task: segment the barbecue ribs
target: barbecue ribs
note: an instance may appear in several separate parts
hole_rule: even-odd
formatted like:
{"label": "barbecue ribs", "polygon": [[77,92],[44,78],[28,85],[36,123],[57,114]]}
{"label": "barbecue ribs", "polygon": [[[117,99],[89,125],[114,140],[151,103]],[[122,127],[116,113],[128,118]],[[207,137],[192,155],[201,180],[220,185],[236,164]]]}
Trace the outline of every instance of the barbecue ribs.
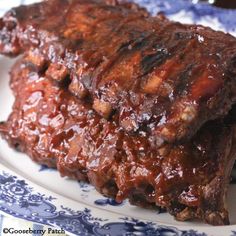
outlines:
{"label": "barbecue ribs", "polygon": [[230,35],[214,31],[209,28],[193,25],[185,25],[169,21],[162,16],[152,17],[146,12],[133,4],[120,4],[115,1],[89,0],[51,0],[36,4],[14,8],[3,17],[0,22],[0,50],[3,54],[14,56],[30,49],[28,56],[28,61],[36,66],[39,72],[47,67],[46,76],[61,83],[69,80],[69,90],[81,100],[89,100],[93,105],[93,109],[106,119],[113,119],[113,116],[117,117],[120,126],[130,134],[141,131],[147,132],[152,136],[156,146],[160,146],[164,143],[171,143],[177,140],[189,140],[205,122],[221,117],[227,114],[236,99],[236,39]]}
{"label": "barbecue ribs", "polygon": [[128,198],[131,203],[147,207],[156,205],[166,209],[179,220],[198,218],[213,225],[223,225],[229,223],[227,208],[225,204],[225,197],[231,171],[235,158],[235,117],[231,115],[224,120],[211,121],[204,125],[192,139],[184,144],[168,144],[159,149],[152,145],[148,132],[140,131],[132,135],[124,131],[119,125],[119,117],[115,113],[113,120],[109,121],[101,117],[92,109],[92,105],[81,101],[68,91],[66,84],[56,84],[46,76],[46,69],[38,72],[36,68],[27,62],[27,56],[16,63],[11,72],[11,87],[16,98],[12,113],[7,121],[1,124],[0,129],[3,136],[12,146],[27,153],[34,161],[58,168],[62,176],[69,176],[81,180],[90,181],[98,191],[107,196],[115,198],[119,201]]}

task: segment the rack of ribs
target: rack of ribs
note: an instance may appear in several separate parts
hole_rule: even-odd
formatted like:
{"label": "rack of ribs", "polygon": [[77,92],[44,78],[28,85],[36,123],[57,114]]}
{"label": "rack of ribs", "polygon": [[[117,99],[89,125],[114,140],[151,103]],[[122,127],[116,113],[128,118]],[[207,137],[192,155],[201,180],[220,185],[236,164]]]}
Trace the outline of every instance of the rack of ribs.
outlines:
{"label": "rack of ribs", "polygon": [[143,10],[133,4],[124,4],[114,1],[88,0],[52,0],[36,4],[14,8],[7,13],[0,21],[0,50],[3,54],[14,56],[30,49],[28,60],[40,70],[47,68],[46,76],[59,82],[68,81],[69,90],[81,100],[90,100],[94,109],[104,118],[111,119],[114,114],[118,116],[119,124],[127,132],[148,131],[155,141],[157,146],[190,139],[205,122],[221,117],[227,114],[236,99],[236,88],[235,84],[236,72],[236,39],[232,36],[200,26],[192,25],[185,25],[169,21],[162,16],[153,17]]}
{"label": "rack of ribs", "polygon": [[193,138],[184,144],[169,144],[161,148],[154,147],[148,133],[140,130],[137,134],[130,134],[124,131],[119,125],[118,117],[114,117],[111,122],[101,117],[92,109],[92,105],[82,102],[70,93],[65,86],[59,86],[46,76],[46,71],[37,72],[27,61],[27,56],[16,63],[11,72],[11,87],[16,98],[12,113],[7,121],[0,125],[0,129],[3,136],[12,146],[26,153],[35,161],[58,169],[62,176],[68,176],[80,180],[91,182],[100,193],[120,201],[128,198],[132,204],[147,207],[159,206],[166,209],[179,220],[185,220],[197,218],[214,225],[223,225],[229,223],[227,208],[225,198],[231,171],[236,155],[235,136],[235,116],[229,114],[227,118],[209,122],[203,126]]}
{"label": "rack of ribs", "polygon": [[154,17],[136,5],[109,0],[51,0],[27,6],[13,8],[0,19],[0,53],[13,57],[22,54],[22,58],[12,67],[10,85],[15,97],[13,110],[7,121],[0,124],[0,132],[12,147],[26,153],[35,161],[58,169],[61,175],[92,183],[100,193],[120,201],[127,199],[133,204],[145,207],[156,207],[164,208],[178,220],[198,219],[214,225],[230,224],[225,200],[231,172],[236,156],[236,108],[234,104],[236,100],[236,39],[232,36],[200,26],[171,22],[162,15]]}

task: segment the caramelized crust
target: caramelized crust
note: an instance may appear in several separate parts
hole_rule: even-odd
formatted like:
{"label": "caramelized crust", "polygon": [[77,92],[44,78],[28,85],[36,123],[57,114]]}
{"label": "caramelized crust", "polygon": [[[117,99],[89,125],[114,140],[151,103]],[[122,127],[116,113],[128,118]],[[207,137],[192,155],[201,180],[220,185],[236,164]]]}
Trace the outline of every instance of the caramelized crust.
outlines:
{"label": "caramelized crust", "polygon": [[146,132],[153,137],[157,146],[176,141],[190,139],[204,123],[227,114],[235,100],[236,54],[236,41],[234,37],[205,27],[193,25],[185,25],[169,21],[162,16],[156,17],[151,17],[142,9],[133,4],[120,4],[115,1],[89,0],[52,0],[32,5],[15,8],[10,11],[1,19],[0,42],[0,51],[4,54],[13,56],[25,51],[29,51],[27,60],[36,67],[39,72],[47,67],[46,76],[60,83],[66,82],[72,94],[84,101],[90,101],[97,113],[106,119],[117,120],[118,124],[129,134]]}
{"label": "caramelized crust", "polygon": [[77,179],[91,182],[100,193],[114,198],[118,201],[128,198],[131,203],[145,207],[159,206],[166,209],[179,220],[187,220],[197,218],[214,225],[223,225],[229,223],[227,208],[225,204],[225,197],[231,171],[235,158],[234,117],[225,121],[212,121],[203,126],[194,138],[184,144],[168,144],[158,149],[153,142],[153,138],[146,131],[139,131],[132,135],[124,131],[119,125],[119,118],[116,113],[111,121],[101,118],[92,108],[88,102],[83,103],[69,92],[64,84],[59,85],[45,76],[45,71],[38,73],[36,68],[26,61],[18,61],[11,72],[11,87],[16,98],[12,113],[7,121],[0,125],[1,133],[10,145],[26,153],[34,160],[52,167],[57,167],[62,176],[67,176]]}

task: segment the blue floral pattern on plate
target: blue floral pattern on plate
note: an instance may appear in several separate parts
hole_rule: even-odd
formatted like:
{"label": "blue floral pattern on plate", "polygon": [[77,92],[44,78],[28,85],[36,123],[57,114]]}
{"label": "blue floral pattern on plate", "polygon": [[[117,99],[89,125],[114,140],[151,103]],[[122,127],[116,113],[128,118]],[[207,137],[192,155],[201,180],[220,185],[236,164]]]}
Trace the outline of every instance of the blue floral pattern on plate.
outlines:
{"label": "blue floral pattern on plate", "polygon": [[115,199],[108,198],[104,198],[102,199],[98,199],[94,201],[95,204],[101,206],[105,206],[109,205],[114,206],[119,206],[123,205],[123,202],[119,203],[114,200]]}
{"label": "blue floral pattern on plate", "polygon": [[205,233],[199,233],[193,230],[179,230],[175,227],[159,226],[151,222],[143,222],[139,220],[131,218],[120,218],[120,222],[112,222],[106,223],[107,219],[93,217],[91,209],[84,208],[82,211],[74,211],[64,206],[59,209],[52,202],[57,199],[52,196],[46,196],[40,193],[36,193],[33,188],[24,180],[18,179],[19,178],[5,172],[0,173],[0,210],[6,213],[20,218],[29,220],[34,222],[41,223],[52,226],[56,226],[62,228],[68,232],[78,235],[84,236],[87,235],[98,235],[96,236],[107,235],[118,236],[122,235],[126,236],[137,235],[145,235],[149,236],[160,235],[185,236],[205,236]]}
{"label": "blue floral pattern on plate", "polygon": [[[201,23],[204,19],[207,21],[212,21],[211,27],[212,25],[214,28],[215,20],[219,21],[220,29],[229,32],[236,33],[236,10],[231,10],[218,8],[211,5],[207,3],[203,3],[193,4],[191,0],[129,0],[137,3],[142,6],[148,9],[148,10],[153,16],[160,12],[164,13],[166,16],[171,17],[176,14],[181,12],[186,13],[180,16],[189,19],[191,23]],[[177,18],[174,20],[182,20]]]}
{"label": "blue floral pattern on plate", "polygon": [[51,168],[45,165],[40,165],[39,172],[46,171],[55,171],[56,169],[55,168]]}

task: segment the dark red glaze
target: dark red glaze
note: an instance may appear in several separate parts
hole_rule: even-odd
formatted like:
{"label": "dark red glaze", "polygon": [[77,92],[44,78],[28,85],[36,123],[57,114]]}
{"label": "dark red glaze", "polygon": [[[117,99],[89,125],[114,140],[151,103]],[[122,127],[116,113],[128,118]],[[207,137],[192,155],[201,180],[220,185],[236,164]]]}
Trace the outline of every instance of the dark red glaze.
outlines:
{"label": "dark red glaze", "polygon": [[7,122],[0,125],[1,132],[9,144],[25,152],[35,161],[52,166],[57,167],[62,176],[67,176],[81,180],[90,181],[96,188],[100,192],[119,201],[128,198],[132,203],[146,207],[155,205],[165,208],[179,220],[198,218],[215,225],[228,224],[228,214],[224,204],[224,199],[234,158],[233,129],[225,125],[223,121],[213,121],[203,126],[193,139],[183,144],[167,144],[161,148],[157,148],[152,136],[146,131],[139,131],[132,135],[124,131],[119,125],[119,120],[117,114],[109,121],[99,116],[88,102],[83,103],[69,92],[65,85],[56,83],[45,76],[45,70],[38,73],[35,67],[25,61],[19,61],[11,71],[11,86],[16,98],[12,113]]}
{"label": "dark red glaze", "polygon": [[143,10],[132,4],[120,4],[115,1],[83,0],[52,0],[28,6],[21,6],[10,11],[1,19],[0,44],[1,52],[8,55],[16,55],[28,49],[28,61],[36,66],[40,70],[47,68],[46,76],[60,83],[66,82],[71,92],[82,100],[89,100],[97,112],[106,119],[118,119],[119,124],[127,133],[136,133],[144,131],[153,136],[158,147],[167,142],[189,140],[205,122],[227,114],[236,99],[236,72],[235,68],[236,46],[236,41],[234,37],[205,27],[193,25],[185,25],[169,21],[162,16],[151,17]]}

